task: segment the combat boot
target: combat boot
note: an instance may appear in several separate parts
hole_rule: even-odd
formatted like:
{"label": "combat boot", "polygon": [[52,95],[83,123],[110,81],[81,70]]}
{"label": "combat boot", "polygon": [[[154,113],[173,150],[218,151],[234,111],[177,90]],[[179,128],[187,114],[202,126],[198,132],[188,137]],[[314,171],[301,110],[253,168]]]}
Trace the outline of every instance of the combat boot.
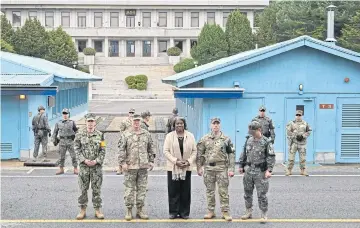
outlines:
{"label": "combat boot", "polygon": [[222,212],[222,214],[223,216],[221,217],[227,221],[232,221],[232,217],[230,216],[229,212],[226,211]]}
{"label": "combat boot", "polygon": [[104,214],[100,212],[100,209],[95,209],[95,217],[99,219],[104,219]]}
{"label": "combat boot", "polygon": [[262,223],[266,223],[267,219],[267,212],[262,211],[261,214],[260,222]]}
{"label": "combat boot", "polygon": [[127,210],[125,216],[125,220],[130,221],[132,218],[132,208],[127,208]]}
{"label": "combat boot", "polygon": [[245,214],[241,216],[241,219],[246,220],[252,218],[252,208],[247,208]]}
{"label": "combat boot", "polygon": [[77,167],[74,167],[74,174],[78,175],[79,172]]}
{"label": "combat boot", "polygon": [[208,212],[204,217],[204,219],[211,219],[217,216],[215,214],[213,211],[208,211]]}
{"label": "combat boot", "polygon": [[288,176],[292,175],[292,171],[290,169],[286,169],[286,174],[284,175]]}
{"label": "combat boot", "polygon": [[81,207],[81,211],[80,212],[77,216],[76,218],[77,220],[81,220],[85,218],[86,214],[86,207]]}
{"label": "combat boot", "polygon": [[145,219],[143,220],[149,219],[148,214],[147,216],[145,212],[144,212],[142,207],[138,207],[140,208],[137,208],[137,216],[141,219]]}
{"label": "combat boot", "polygon": [[306,171],[305,169],[301,169],[301,175],[305,176],[309,176],[309,175]]}
{"label": "combat boot", "polygon": [[56,172],[56,175],[59,175],[64,174],[64,168],[62,167],[60,167],[59,171]]}

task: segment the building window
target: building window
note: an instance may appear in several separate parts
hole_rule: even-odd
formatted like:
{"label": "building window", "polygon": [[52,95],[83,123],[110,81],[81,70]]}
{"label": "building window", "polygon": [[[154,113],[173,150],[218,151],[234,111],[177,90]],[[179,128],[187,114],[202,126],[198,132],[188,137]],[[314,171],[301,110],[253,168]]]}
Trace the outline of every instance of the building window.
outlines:
{"label": "building window", "polygon": [[119,27],[119,13],[117,12],[111,12],[110,15],[110,27]]}
{"label": "building window", "polygon": [[190,42],[191,46],[192,49],[196,44],[197,46],[197,40],[190,40],[191,44]]}
{"label": "building window", "polygon": [[151,57],[151,41],[143,41],[143,57]]}
{"label": "building window", "polygon": [[158,26],[161,27],[167,27],[167,12],[159,12],[159,19]]}
{"label": "building window", "polygon": [[86,27],[86,12],[79,12],[78,15],[78,27]]}
{"label": "building window", "polygon": [[247,12],[241,12],[241,14],[243,14],[246,18],[247,16]]}
{"label": "building window", "polygon": [[33,20],[36,19],[37,19],[37,11],[29,11],[29,19]]}
{"label": "building window", "polygon": [[135,27],[135,16],[126,16],[126,27]]}
{"label": "building window", "polygon": [[45,26],[48,27],[54,27],[54,12],[45,12]]}
{"label": "building window", "polygon": [[303,116],[305,114],[304,111],[304,105],[296,105],[296,110],[295,111],[301,110],[303,112]]}
{"label": "building window", "polygon": [[183,27],[183,12],[175,12],[175,27]]}
{"label": "building window", "polygon": [[13,11],[12,14],[12,25],[15,27],[20,27],[21,25],[21,12],[17,11]]}
{"label": "building window", "polygon": [[175,47],[178,47],[182,52],[183,50],[183,41],[174,41],[175,45]]}
{"label": "building window", "polygon": [[103,17],[102,12],[95,12],[94,15],[94,27],[102,27],[103,23]]}
{"label": "building window", "polygon": [[109,52],[109,56],[111,57],[115,57],[119,56],[119,42],[116,40],[111,40],[110,43]]}
{"label": "building window", "polygon": [[215,12],[207,12],[207,23],[210,24],[215,24]]}
{"label": "building window", "polygon": [[70,12],[61,12],[61,23],[62,27],[70,27]]}
{"label": "building window", "polygon": [[167,52],[167,41],[159,41],[159,52]]}
{"label": "building window", "polygon": [[78,52],[82,53],[85,48],[86,48],[87,42],[86,40],[78,40]]}
{"label": "building window", "polygon": [[223,27],[226,27],[226,25],[228,18],[230,14],[230,12],[223,12]]}
{"label": "building window", "polygon": [[96,52],[101,52],[99,53],[103,52],[103,41],[99,40],[101,41],[94,41],[94,48]]}
{"label": "building window", "polygon": [[143,12],[143,27],[151,27],[151,12]]}
{"label": "building window", "polygon": [[191,27],[199,27],[199,12],[191,12]]}
{"label": "building window", "polygon": [[134,57],[135,55],[135,41],[132,41],[128,40],[127,43],[127,57]]}

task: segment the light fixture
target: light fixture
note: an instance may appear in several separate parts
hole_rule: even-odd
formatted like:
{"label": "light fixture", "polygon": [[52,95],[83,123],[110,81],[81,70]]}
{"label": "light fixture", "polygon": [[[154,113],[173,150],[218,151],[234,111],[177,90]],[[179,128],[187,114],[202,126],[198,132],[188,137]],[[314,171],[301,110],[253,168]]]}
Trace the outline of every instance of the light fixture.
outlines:
{"label": "light fixture", "polygon": [[240,83],[238,81],[234,81],[233,86],[234,84],[234,88],[239,88],[240,87]]}
{"label": "light fixture", "polygon": [[19,99],[21,100],[25,100],[26,99],[26,95],[19,95]]}
{"label": "light fixture", "polygon": [[303,91],[303,85],[301,84],[299,84],[299,91]]}
{"label": "light fixture", "polygon": [[197,67],[198,63],[199,62],[195,60],[194,63],[195,67]]}

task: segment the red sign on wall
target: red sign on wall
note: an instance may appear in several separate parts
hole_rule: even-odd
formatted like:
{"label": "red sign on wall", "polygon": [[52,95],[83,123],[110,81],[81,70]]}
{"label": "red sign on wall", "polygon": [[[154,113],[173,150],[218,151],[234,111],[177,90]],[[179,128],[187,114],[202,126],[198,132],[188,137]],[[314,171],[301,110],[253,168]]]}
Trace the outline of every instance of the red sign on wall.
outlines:
{"label": "red sign on wall", "polygon": [[319,107],[321,109],[334,109],[334,104],[320,104]]}

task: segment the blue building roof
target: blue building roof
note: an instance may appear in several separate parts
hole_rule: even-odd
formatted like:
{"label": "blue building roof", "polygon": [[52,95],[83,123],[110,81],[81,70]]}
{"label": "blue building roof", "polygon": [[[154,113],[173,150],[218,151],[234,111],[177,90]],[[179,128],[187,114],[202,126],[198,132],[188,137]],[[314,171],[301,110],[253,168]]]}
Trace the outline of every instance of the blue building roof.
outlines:
{"label": "blue building roof", "polygon": [[[6,52],[0,52],[1,56],[1,75],[16,75],[15,79],[23,81],[31,75],[35,77],[30,77],[30,83],[40,84],[40,85],[46,81],[51,84],[53,81],[47,80],[44,75],[51,75],[54,81],[58,81],[78,82],[93,81],[100,81],[103,79],[101,77],[93,75],[71,68],[39,58],[32,57],[15,54]],[[1,78],[1,84],[5,83],[2,76]],[[6,78],[9,80],[9,77]]]}
{"label": "blue building roof", "polygon": [[182,87],[201,80],[250,64],[297,48],[305,46],[329,53],[355,62],[360,63],[360,53],[339,47],[333,44],[315,39],[308,36],[302,36],[297,38],[272,45],[240,53],[229,57],[223,58],[207,64],[199,66],[194,68],[162,79],[162,83],[170,84],[177,87]]}
{"label": "blue building roof", "polygon": [[45,86],[51,84],[53,81],[53,75],[47,74],[28,74],[24,75],[12,74],[6,75],[2,74],[1,77],[0,83],[3,85],[10,86]]}

